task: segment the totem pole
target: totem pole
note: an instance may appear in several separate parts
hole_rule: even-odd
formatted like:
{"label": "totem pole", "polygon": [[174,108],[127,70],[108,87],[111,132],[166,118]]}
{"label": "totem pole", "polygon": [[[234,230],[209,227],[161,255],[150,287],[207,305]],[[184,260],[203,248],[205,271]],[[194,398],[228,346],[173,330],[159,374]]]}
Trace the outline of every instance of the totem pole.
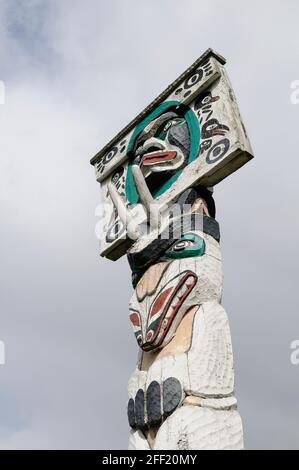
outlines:
{"label": "totem pole", "polygon": [[90,161],[95,168],[97,181],[101,184],[105,219],[102,231],[100,255],[115,261],[126,253],[131,268],[134,291],[129,307],[129,316],[139,348],[137,365],[129,380],[127,409],[130,428],[129,449],[179,449],[184,450],[207,449],[243,449],[242,424],[234,394],[234,376],[232,347],[227,314],[221,305],[222,287],[222,269],[219,225],[215,218],[213,187],[252,158],[252,152],[233,92],[224,67],[225,58],[209,49]]}

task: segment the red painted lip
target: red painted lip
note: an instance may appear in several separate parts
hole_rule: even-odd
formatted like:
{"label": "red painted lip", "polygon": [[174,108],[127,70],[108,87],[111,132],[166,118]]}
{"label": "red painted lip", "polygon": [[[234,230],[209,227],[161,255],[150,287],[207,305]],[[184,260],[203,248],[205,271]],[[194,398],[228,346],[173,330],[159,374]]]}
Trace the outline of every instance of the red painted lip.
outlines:
{"label": "red painted lip", "polygon": [[226,132],[226,130],[216,129],[211,132],[211,133],[213,136],[218,135],[224,136]]}
{"label": "red painted lip", "polygon": [[[192,271],[187,271],[175,289],[170,296],[164,308],[160,318],[159,324],[155,332],[150,341],[147,342],[142,345],[142,349],[146,351],[159,347],[162,343],[171,324],[178,311],[194,287],[197,281],[197,276]],[[158,344],[153,344],[160,330],[163,321],[177,293],[180,289],[186,282],[186,280],[191,278],[193,282],[188,288],[185,292],[180,300],[177,304],[169,318],[163,334]]]}
{"label": "red painted lip", "polygon": [[159,152],[154,152],[147,154],[144,155],[141,160],[140,165],[141,166],[145,165],[143,166],[151,165],[155,163],[163,162],[172,160],[176,157],[177,153],[176,151],[167,151],[161,152],[163,151]]}

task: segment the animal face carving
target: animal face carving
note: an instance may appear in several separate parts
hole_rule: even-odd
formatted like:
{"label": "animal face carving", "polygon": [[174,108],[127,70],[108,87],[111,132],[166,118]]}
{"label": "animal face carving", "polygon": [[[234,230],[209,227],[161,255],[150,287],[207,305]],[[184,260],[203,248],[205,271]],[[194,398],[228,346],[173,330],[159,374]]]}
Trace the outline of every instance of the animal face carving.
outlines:
{"label": "animal face carving", "polygon": [[213,300],[220,301],[222,289],[222,272],[220,248],[218,242],[209,235],[199,231],[186,234],[176,241],[163,253],[158,263],[154,264],[147,269],[139,281],[130,302],[130,319],[139,346],[146,351],[156,350],[165,346],[174,336],[176,329],[186,312],[192,307],[206,301]]}

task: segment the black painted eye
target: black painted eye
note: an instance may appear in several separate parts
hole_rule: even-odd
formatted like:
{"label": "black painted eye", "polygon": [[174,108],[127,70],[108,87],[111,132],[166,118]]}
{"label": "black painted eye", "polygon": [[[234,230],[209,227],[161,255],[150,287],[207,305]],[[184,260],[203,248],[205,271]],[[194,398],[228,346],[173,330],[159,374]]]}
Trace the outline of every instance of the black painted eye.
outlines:
{"label": "black painted eye", "polygon": [[137,340],[138,344],[142,344],[143,340],[141,333],[137,338]]}
{"label": "black painted eye", "polygon": [[202,103],[205,104],[209,103],[211,101],[211,97],[209,96],[207,96],[202,99]]}
{"label": "black painted eye", "polygon": [[119,147],[115,146],[104,156],[103,161],[103,162],[105,165],[109,163],[115,156],[118,152],[118,148]]}
{"label": "black painted eye", "polygon": [[209,131],[214,129],[218,127],[219,126],[215,123],[213,124],[212,124],[208,126],[207,126],[206,130],[208,130]]}
{"label": "black painted eye", "polygon": [[179,252],[187,248],[189,248],[193,246],[194,245],[194,241],[192,240],[182,240],[176,243],[175,243],[171,250],[174,252]]}
{"label": "black painted eye", "polygon": [[204,239],[199,236],[195,234],[185,234],[181,239],[174,243],[168,251],[166,251],[165,256],[169,258],[176,259],[185,258],[189,257],[202,256],[205,252],[205,243]]}

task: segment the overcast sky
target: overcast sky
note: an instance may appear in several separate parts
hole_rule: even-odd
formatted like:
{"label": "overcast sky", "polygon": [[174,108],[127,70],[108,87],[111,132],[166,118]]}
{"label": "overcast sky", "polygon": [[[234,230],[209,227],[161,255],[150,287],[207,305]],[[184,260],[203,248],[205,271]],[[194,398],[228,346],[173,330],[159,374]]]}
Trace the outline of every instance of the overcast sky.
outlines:
{"label": "overcast sky", "polygon": [[126,412],[127,380],[135,365],[136,343],[128,321],[128,302],[131,295],[130,274],[125,258],[114,263],[98,257],[98,242],[94,234],[99,191],[89,159],[203,52],[210,46],[227,58],[227,67],[256,158],[215,188],[217,217],[221,225],[225,280],[223,303],[229,315],[235,358],[237,396],[242,417],[247,448],[299,448],[299,367],[290,363],[290,342],[299,338],[298,263],[299,222],[298,145],[299,105],[290,104],[291,82],[299,78],[299,3],[295,0],[238,1],[166,0],[0,0],[0,78],[6,85],[6,103],[0,106],[0,148],[1,168],[0,201],[1,221],[0,338],[6,345],[6,364],[0,366],[0,449],[79,448],[127,448],[128,432]]}

